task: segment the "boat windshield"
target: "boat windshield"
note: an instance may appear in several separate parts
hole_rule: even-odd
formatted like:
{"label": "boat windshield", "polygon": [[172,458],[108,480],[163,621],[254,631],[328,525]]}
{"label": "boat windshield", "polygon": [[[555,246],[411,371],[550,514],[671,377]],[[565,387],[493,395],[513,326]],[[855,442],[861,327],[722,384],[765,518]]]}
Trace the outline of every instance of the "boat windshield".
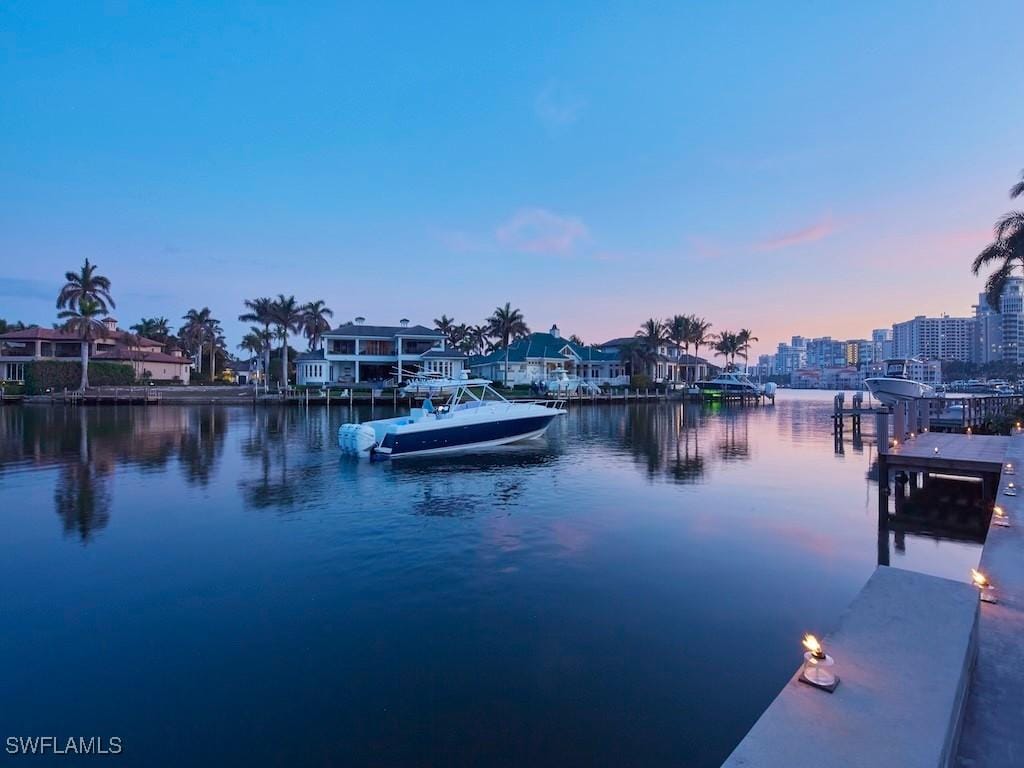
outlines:
{"label": "boat windshield", "polygon": [[905,378],[906,374],[906,362],[902,360],[891,360],[886,362],[886,377],[893,378]]}
{"label": "boat windshield", "polygon": [[473,383],[475,384],[461,386],[452,394],[448,401],[447,405],[450,410],[458,408],[476,407],[486,402],[508,402],[505,398],[485,383]]}

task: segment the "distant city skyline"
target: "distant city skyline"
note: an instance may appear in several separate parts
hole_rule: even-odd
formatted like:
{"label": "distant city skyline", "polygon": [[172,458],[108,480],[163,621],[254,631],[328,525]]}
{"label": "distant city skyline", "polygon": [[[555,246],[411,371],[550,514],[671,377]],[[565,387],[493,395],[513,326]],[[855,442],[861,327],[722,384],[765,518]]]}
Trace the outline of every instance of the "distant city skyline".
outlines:
{"label": "distant city skyline", "polygon": [[781,11],[775,5],[511,7],[456,11],[429,5],[389,13],[385,7],[258,9],[203,3],[114,11],[101,6],[13,2],[0,9],[0,41],[4,48],[0,159],[0,317],[50,325],[63,273],[90,257],[111,280],[121,327],[161,314],[177,325],[188,308],[208,306],[223,323],[233,353],[246,325],[235,321],[245,298],[282,293],[327,301],[339,323],[360,315],[375,323],[430,322],[442,313],[475,324],[509,300],[536,331],[557,325],[593,343],[634,332],[647,317],[696,312],[721,329],[750,328],[757,337],[750,360],[796,333],[855,339],[914,315],[967,315],[984,281],[969,274],[970,259],[990,240],[992,222],[1012,206],[1005,193],[1024,165],[1024,103],[999,84],[1017,73],[1024,6],[1009,1],[945,8],[919,2]]}

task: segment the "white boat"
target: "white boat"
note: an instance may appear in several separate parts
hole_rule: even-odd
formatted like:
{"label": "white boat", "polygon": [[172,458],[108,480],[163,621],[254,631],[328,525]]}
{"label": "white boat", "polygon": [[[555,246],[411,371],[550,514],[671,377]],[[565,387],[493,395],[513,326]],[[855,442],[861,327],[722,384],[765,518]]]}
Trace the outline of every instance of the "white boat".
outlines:
{"label": "white boat", "polygon": [[553,378],[540,383],[544,390],[550,393],[565,394],[596,394],[600,392],[600,388],[595,382],[577,377],[570,377],[564,369],[558,369],[554,374]]}
{"label": "white boat", "polygon": [[761,396],[761,395],[774,396],[775,392],[775,385],[771,383],[763,386],[751,381],[748,376],[738,371],[723,371],[712,379],[696,382],[696,386],[704,396],[717,397],[728,395]]}
{"label": "white boat", "polygon": [[420,408],[412,408],[408,416],[344,424],[338,429],[338,446],[347,454],[377,459],[447,453],[501,445],[541,437],[556,416],[565,414],[560,400],[538,401],[509,401],[493,389],[488,379],[431,379],[418,385],[427,387],[435,394],[451,393],[443,405],[435,408],[429,396]]}
{"label": "white boat", "polygon": [[864,379],[864,383],[871,394],[883,404],[889,406],[895,405],[900,401],[935,396],[935,391],[930,385],[915,381],[909,377],[909,368],[912,361],[905,359],[891,359],[884,361],[886,375]]}

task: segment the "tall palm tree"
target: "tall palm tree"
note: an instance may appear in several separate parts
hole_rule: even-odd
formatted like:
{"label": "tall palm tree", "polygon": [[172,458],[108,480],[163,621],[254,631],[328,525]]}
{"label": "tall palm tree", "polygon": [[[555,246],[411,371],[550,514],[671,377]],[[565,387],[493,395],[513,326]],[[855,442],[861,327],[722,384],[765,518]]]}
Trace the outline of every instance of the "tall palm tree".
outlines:
{"label": "tall palm tree", "polygon": [[483,325],[475,325],[469,327],[467,331],[467,338],[470,345],[468,351],[472,354],[482,354],[486,353],[488,345],[489,330],[487,326]]}
{"label": "tall palm tree", "polygon": [[275,326],[282,341],[282,374],[281,378],[283,386],[287,389],[288,383],[288,334],[293,331],[297,333],[300,329],[303,315],[301,308],[293,295],[286,297],[280,293],[273,303],[271,315]]}
{"label": "tall palm tree", "polygon": [[529,335],[530,331],[525,322],[522,312],[517,308],[512,308],[509,301],[503,306],[496,307],[493,313],[486,321],[489,329],[489,335],[494,337],[500,341],[501,346],[504,350],[504,366],[503,383],[507,388],[508,380],[509,345],[512,340]]}
{"label": "tall palm tree", "polygon": [[[244,304],[249,311],[240,315],[238,319],[243,322],[255,323],[261,326],[267,336],[271,336],[271,327],[274,323],[272,315],[273,300],[267,296],[245,301]],[[266,384],[269,380],[271,346],[268,342],[263,351],[263,361],[264,383]]]}
{"label": "tall palm tree", "polygon": [[738,334],[727,330],[722,330],[717,336],[713,347],[717,354],[725,358],[729,365],[734,365],[736,354],[738,353],[740,345]]}
{"label": "tall palm tree", "polygon": [[[986,297],[989,304],[994,310],[999,310],[1001,296],[1009,279],[1016,270],[1024,269],[1024,211],[1011,211],[1000,218],[996,223],[994,230],[994,240],[976,256],[972,264],[972,273],[977,276],[983,267],[994,264],[996,268],[986,280]],[[1024,171],[1021,172],[1021,180],[1013,185],[1010,190],[1011,200],[1024,195]]]}
{"label": "tall palm tree", "polygon": [[684,370],[689,370],[685,367],[686,363],[686,358],[689,354],[689,347],[696,319],[695,315],[674,315],[666,324],[666,330],[668,339],[673,342],[676,346],[682,348],[684,355]]}
{"label": "tall palm tree", "polygon": [[97,267],[86,258],[80,272],[67,271],[65,275],[66,282],[59,292],[56,305],[58,309],[69,308],[73,310],[78,308],[81,301],[87,300],[96,305],[106,315],[110,309],[117,307],[110,293],[111,284],[108,278],[97,273]]}
{"label": "tall palm tree", "polygon": [[107,315],[107,311],[103,304],[86,296],[79,296],[75,301],[75,307],[63,310],[57,316],[64,321],[63,329],[81,338],[81,363],[82,367],[80,389],[84,392],[88,387],[88,375],[89,353],[90,346],[93,341],[106,335],[106,327],[102,319]]}
{"label": "tall palm tree", "polygon": [[322,334],[330,330],[332,326],[327,318],[333,318],[334,314],[332,310],[328,308],[324,300],[314,300],[301,307],[301,318],[300,322],[303,332],[309,341],[309,349],[312,351],[320,348]]}
{"label": "tall palm tree", "polygon": [[620,362],[627,366],[631,375],[635,375],[639,372],[646,374],[650,366],[657,360],[657,354],[646,343],[637,338],[619,347]]}
{"label": "tall palm tree", "polygon": [[741,329],[737,335],[737,352],[744,360],[745,367],[747,366],[749,353],[751,346],[751,342],[759,341],[759,338],[753,335],[749,329]]}
{"label": "tall palm tree", "polygon": [[217,335],[220,331],[219,321],[212,317],[211,309],[204,307],[200,310],[190,309],[182,318],[185,322],[179,331],[180,336],[190,354],[198,357],[198,372],[202,373],[202,356],[208,342],[210,346],[210,365],[209,380],[213,382],[215,371],[215,343]]}
{"label": "tall palm tree", "polygon": [[693,315],[693,324],[689,341],[694,347],[694,371],[696,376],[699,354],[699,350],[701,346],[708,346],[711,342],[711,332],[712,324],[701,317]]}
{"label": "tall palm tree", "polygon": [[657,362],[658,349],[667,339],[665,324],[660,319],[650,318],[641,325],[635,335],[638,341],[648,353],[644,356],[645,373],[650,373],[650,366]]}
{"label": "tall palm tree", "polygon": [[435,328],[442,333],[446,340],[451,341],[451,331],[455,324],[454,318],[449,318],[445,313],[439,318],[434,319]]}

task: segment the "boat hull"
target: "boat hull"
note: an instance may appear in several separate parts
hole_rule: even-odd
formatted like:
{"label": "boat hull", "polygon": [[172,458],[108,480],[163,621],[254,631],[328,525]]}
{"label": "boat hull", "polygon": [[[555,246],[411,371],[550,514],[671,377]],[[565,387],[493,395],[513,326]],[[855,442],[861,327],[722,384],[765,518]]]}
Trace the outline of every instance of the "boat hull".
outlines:
{"label": "boat hull", "polygon": [[883,377],[865,379],[865,386],[873,396],[885,405],[895,405],[898,401],[934,396],[934,389],[928,385],[908,379],[903,379]]}
{"label": "boat hull", "polygon": [[394,459],[410,456],[435,454],[498,446],[535,438],[542,435],[559,412],[553,410],[550,414],[535,415],[491,421],[463,424],[404,432],[389,432],[376,449],[375,454]]}

